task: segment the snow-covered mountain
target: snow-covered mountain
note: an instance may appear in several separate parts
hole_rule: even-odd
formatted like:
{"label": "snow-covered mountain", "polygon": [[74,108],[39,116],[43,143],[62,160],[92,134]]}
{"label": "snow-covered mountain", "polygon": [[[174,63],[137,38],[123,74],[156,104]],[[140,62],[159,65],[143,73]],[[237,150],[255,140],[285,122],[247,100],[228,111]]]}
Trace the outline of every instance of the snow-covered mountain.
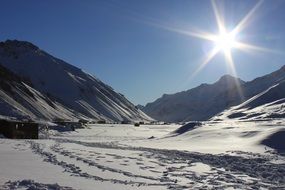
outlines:
{"label": "snow-covered mountain", "polygon": [[190,90],[170,95],[165,95],[153,102],[146,105],[143,111],[150,116],[158,120],[170,122],[175,122],[195,120],[206,120],[221,112],[229,107],[237,105],[262,92],[274,85],[285,79],[285,65],[280,69],[272,73],[249,82],[245,82],[239,79],[227,75],[223,77],[217,82],[213,84],[203,84]]}
{"label": "snow-covered mountain", "polygon": [[229,119],[244,120],[264,120],[280,118],[285,118],[285,79],[278,84],[275,85],[260,93],[241,104],[237,106],[232,107],[215,116],[212,120],[225,120]]}
{"label": "snow-covered mountain", "polygon": [[[37,112],[33,112],[31,108],[25,104],[18,105],[16,102],[10,103],[14,109],[21,107],[25,108],[27,115],[42,118],[68,118],[72,119],[73,117],[82,118],[91,118],[97,120],[103,119],[109,121],[131,121],[150,120],[152,119],[139,110],[121,94],[115,92],[112,88],[93,76],[84,72],[80,69],[52,56],[40,49],[36,46],[28,42],[13,40],[9,40],[0,43],[0,65],[6,68],[22,79],[30,82],[29,86],[18,81],[19,85],[23,85],[41,98],[33,101],[32,97],[25,98],[24,95],[19,93],[19,96],[24,99],[29,99],[30,104],[34,107],[41,106],[52,115],[46,117],[46,113],[41,110],[37,110]],[[58,105],[58,113],[53,111],[53,104]],[[14,95],[8,98],[15,100]],[[7,101],[2,98],[2,101]],[[42,99],[48,101],[42,101]]]}
{"label": "snow-covered mountain", "polygon": [[[204,120],[224,110],[224,102],[216,102],[216,99],[219,99],[220,95],[230,89],[239,87],[245,82],[241,80],[233,77],[229,75],[224,75],[226,76],[221,77],[218,81],[213,84],[203,84],[195,88],[185,91],[174,94],[168,95],[163,95],[162,97],[151,103],[149,103],[144,107],[143,111],[155,119],[162,121],[171,122],[176,122],[194,120]],[[229,96],[231,94],[223,94]]]}

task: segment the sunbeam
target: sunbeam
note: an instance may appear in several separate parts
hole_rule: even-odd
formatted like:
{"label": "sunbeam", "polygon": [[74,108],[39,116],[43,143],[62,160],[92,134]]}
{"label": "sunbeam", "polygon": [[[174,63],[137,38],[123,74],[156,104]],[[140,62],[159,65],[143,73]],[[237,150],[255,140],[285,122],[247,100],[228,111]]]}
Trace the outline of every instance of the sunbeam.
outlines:
{"label": "sunbeam", "polygon": [[265,48],[263,47],[253,45],[240,42],[235,42],[235,44],[236,48],[237,48],[244,51],[258,51],[268,53],[279,54],[283,54],[283,52],[277,50]]}
{"label": "sunbeam", "polygon": [[196,76],[209,62],[213,59],[220,50],[219,47],[216,47],[212,49],[203,60],[202,63],[195,71],[190,78],[192,78]]}
{"label": "sunbeam", "polygon": [[[237,75],[236,71],[235,66],[232,55],[230,51],[231,50],[226,50],[225,52],[224,50],[225,57],[229,67],[232,73],[236,76],[237,76]],[[240,85],[241,85],[238,80],[239,79],[235,79],[235,86],[239,95],[240,99],[243,100],[244,98],[244,94]]]}
{"label": "sunbeam", "polygon": [[220,33],[224,33],[225,32],[224,21],[223,17],[221,16],[218,10],[217,4],[216,4],[215,0],[211,0],[212,5],[214,12],[214,13],[216,20],[219,30]]}
{"label": "sunbeam", "polygon": [[236,34],[242,31],[248,23],[250,19],[256,11],[262,4],[264,0],[260,0],[249,12],[237,25],[232,32]]}
{"label": "sunbeam", "polygon": [[146,22],[147,24],[152,25],[156,27],[158,27],[162,29],[170,31],[170,32],[174,32],[179,34],[191,37],[195,37],[201,39],[212,41],[215,40],[216,36],[210,33],[196,29],[195,30],[197,31],[192,31],[195,29],[189,30],[181,29],[171,26],[170,26],[156,22],[152,22],[148,21],[150,22]]}

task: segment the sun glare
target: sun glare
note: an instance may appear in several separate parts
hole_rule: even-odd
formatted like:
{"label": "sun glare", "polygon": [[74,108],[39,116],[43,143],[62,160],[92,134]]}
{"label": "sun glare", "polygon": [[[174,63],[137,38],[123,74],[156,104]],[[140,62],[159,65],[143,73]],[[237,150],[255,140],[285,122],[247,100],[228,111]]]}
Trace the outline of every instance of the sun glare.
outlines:
{"label": "sun glare", "polygon": [[236,37],[233,33],[229,33],[226,32],[222,33],[220,35],[216,36],[214,40],[216,47],[217,48],[220,50],[226,51],[230,51],[231,49],[235,47],[236,43]]}
{"label": "sun glare", "polygon": [[225,15],[222,15],[219,7],[216,2],[222,2],[217,0],[211,0],[213,11],[219,32],[216,34],[211,33],[195,28],[192,30],[184,30],[169,26],[162,25],[157,23],[151,23],[154,25],[170,31],[172,31],[180,34],[202,39],[212,42],[214,46],[203,58],[197,69],[193,73],[189,78],[193,78],[195,76],[220,52],[224,54],[226,62],[227,67],[228,67],[232,74],[236,75],[236,71],[235,67],[234,58],[232,54],[232,49],[237,49],[248,52],[257,51],[271,53],[283,54],[283,52],[278,51],[262,47],[257,46],[244,42],[238,41],[237,37],[246,27],[250,22],[255,13],[262,4],[264,0],[259,0],[253,8],[241,19],[239,23],[236,24],[232,30],[228,31],[227,26],[225,22]]}
{"label": "sun glare", "polygon": [[263,0],[259,0],[258,2],[249,12],[232,30],[228,31],[226,26],[225,21],[224,15],[220,14],[219,8],[215,0],[211,0],[212,5],[217,25],[219,32],[218,34],[213,34],[206,32],[197,32],[179,30],[175,30],[171,29],[172,30],[180,33],[210,41],[214,44],[214,49],[210,50],[202,62],[197,69],[196,69],[191,77],[195,76],[199,72],[220,52],[224,54],[227,65],[233,74],[236,75],[234,60],[232,54],[232,49],[238,49],[247,51],[248,50],[260,51],[265,52],[276,52],[265,48],[252,45],[244,42],[238,41],[237,36],[245,27],[247,25],[257,9],[262,5]]}

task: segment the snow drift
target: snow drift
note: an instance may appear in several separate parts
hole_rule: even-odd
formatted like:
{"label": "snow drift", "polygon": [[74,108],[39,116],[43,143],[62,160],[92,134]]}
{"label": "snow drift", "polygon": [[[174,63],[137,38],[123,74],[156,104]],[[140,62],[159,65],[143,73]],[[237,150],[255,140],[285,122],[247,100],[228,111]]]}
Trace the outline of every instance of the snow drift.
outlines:
{"label": "snow drift", "polygon": [[285,153],[285,145],[284,141],[285,137],[285,129],[281,130],[280,130],[270,135],[260,143],[264,145],[265,145],[272,148],[281,153]]}

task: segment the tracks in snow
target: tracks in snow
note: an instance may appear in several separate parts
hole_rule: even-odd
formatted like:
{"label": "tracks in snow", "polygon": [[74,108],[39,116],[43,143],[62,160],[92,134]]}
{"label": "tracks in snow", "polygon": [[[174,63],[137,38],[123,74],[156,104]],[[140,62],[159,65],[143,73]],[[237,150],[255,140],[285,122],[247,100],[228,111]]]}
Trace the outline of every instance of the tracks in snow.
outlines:
{"label": "tracks in snow", "polygon": [[[67,172],[74,176],[82,177],[93,180],[100,181],[104,182],[105,181],[127,185],[146,186],[171,186],[175,183],[171,183],[172,180],[161,180],[157,178],[146,176],[135,174],[125,171],[98,164],[94,161],[79,156],[74,152],[69,152],[61,148],[59,143],[56,143],[49,147],[50,152],[41,144],[34,141],[27,141],[30,145],[30,146],[34,153],[41,155],[45,159],[43,160],[52,164],[57,165],[63,168],[65,172]],[[100,169],[100,172],[108,171],[114,173],[120,174],[128,177],[130,180],[126,180],[111,178],[104,178],[100,176],[92,174],[82,171],[80,164],[84,164],[90,167],[94,167]],[[77,165],[69,162],[58,159],[59,155],[66,157],[71,161],[72,160],[76,162],[80,162],[82,163]],[[140,181],[140,179],[145,179],[149,182]],[[175,188],[179,188],[177,184]]]}
{"label": "tracks in snow", "polygon": [[[285,188],[285,164],[274,164],[264,157],[246,158],[238,156],[204,154],[192,152],[186,152],[174,150],[166,150],[138,147],[118,146],[113,143],[95,143],[78,141],[67,139],[53,139],[54,143],[50,146],[46,147],[38,141],[28,141],[34,153],[41,155],[45,161],[61,167],[67,172],[75,176],[87,178],[91,180],[104,181],[128,185],[145,186],[158,186],[170,189],[180,189],[199,188],[218,189],[231,188],[246,189],[265,188],[280,189]],[[198,172],[192,169],[198,163],[202,163],[210,169],[199,174]],[[101,177],[103,172],[107,172],[107,177]],[[90,170],[100,171],[96,175]],[[89,166],[89,170],[85,169]]]}
{"label": "tracks in snow", "polygon": [[73,189],[74,188],[61,186],[57,184],[45,184],[36,182],[32,180],[21,180],[19,181],[9,181],[2,186],[0,186],[1,190],[14,190],[19,189],[19,190],[23,189],[34,190],[70,190],[75,190]]}

